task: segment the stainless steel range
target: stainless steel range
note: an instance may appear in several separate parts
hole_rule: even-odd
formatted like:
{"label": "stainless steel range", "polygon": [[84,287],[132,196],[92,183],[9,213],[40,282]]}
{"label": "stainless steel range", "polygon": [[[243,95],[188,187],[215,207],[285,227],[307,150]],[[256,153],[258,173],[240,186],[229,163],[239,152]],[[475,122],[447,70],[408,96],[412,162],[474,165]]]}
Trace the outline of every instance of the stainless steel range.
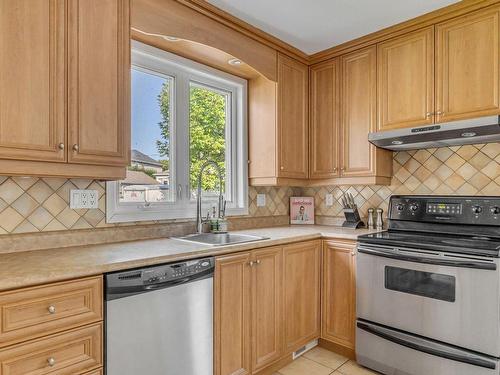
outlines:
{"label": "stainless steel range", "polygon": [[357,360],[360,364],[386,374],[397,375],[500,375],[500,197],[426,196],[392,196],[390,202],[388,231],[358,237],[357,278],[357,312],[356,345]]}

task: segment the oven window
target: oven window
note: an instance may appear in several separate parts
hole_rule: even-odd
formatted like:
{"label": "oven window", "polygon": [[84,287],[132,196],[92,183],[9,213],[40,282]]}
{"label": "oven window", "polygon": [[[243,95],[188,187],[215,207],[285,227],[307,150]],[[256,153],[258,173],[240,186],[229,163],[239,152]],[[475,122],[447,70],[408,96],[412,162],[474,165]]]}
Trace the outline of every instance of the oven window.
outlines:
{"label": "oven window", "polygon": [[408,269],[386,266],[385,269],[385,288],[388,289],[430,298],[451,302],[455,302],[455,277],[447,275],[434,273],[425,272]]}

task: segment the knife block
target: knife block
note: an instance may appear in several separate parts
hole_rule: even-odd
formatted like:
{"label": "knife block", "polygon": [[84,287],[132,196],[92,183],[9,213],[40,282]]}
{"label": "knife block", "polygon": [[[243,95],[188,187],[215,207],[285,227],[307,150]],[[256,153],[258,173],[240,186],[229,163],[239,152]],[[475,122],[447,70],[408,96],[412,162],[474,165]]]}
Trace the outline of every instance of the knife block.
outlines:
{"label": "knife block", "polygon": [[364,222],[361,219],[357,208],[353,209],[348,208],[344,208],[343,211],[346,218],[346,219],[342,225],[342,227],[357,229],[365,226]]}

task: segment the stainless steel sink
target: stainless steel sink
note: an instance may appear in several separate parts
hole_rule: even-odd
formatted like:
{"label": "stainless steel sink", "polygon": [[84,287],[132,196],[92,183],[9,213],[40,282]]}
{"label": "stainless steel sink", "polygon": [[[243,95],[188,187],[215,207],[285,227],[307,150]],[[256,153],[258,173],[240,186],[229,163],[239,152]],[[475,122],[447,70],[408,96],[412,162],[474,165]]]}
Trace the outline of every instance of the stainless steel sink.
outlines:
{"label": "stainless steel sink", "polygon": [[173,237],[173,239],[195,243],[216,246],[230,245],[234,244],[238,244],[262,240],[268,239],[268,237],[256,236],[255,235],[241,234],[226,233],[222,234],[216,233],[202,233],[200,234],[193,234],[182,237]]}

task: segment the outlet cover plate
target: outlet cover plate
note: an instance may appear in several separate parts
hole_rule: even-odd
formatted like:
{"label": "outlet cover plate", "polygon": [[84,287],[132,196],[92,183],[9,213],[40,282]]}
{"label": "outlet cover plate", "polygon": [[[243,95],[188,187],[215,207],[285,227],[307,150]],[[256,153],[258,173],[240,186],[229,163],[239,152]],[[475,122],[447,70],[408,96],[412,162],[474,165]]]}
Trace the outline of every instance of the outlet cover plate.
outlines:
{"label": "outlet cover plate", "polygon": [[70,190],[70,209],[94,209],[98,208],[99,194],[97,190]]}
{"label": "outlet cover plate", "polygon": [[266,194],[257,194],[257,207],[264,207],[266,204]]}
{"label": "outlet cover plate", "polygon": [[325,197],[325,202],[326,206],[333,206],[333,195],[331,194],[326,194]]}

